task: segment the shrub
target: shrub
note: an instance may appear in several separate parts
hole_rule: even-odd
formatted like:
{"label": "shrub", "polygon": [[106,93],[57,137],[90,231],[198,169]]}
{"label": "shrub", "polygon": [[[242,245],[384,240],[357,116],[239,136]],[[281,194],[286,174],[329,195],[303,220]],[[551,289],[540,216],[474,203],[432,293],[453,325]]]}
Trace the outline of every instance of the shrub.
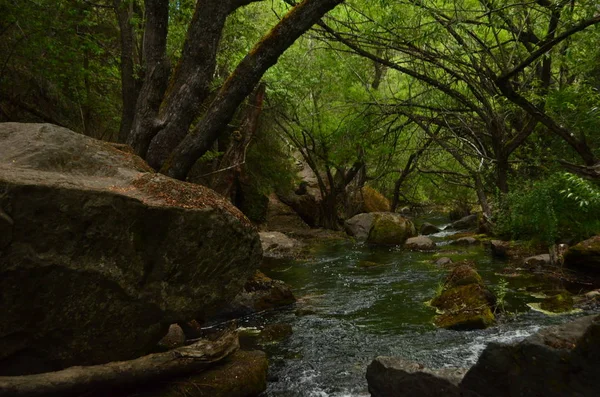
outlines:
{"label": "shrub", "polygon": [[527,239],[537,243],[552,244],[560,240],[581,240],[600,233],[600,189],[592,183],[572,174],[564,173],[556,173],[518,189],[503,197],[496,215],[496,233],[514,239]]}

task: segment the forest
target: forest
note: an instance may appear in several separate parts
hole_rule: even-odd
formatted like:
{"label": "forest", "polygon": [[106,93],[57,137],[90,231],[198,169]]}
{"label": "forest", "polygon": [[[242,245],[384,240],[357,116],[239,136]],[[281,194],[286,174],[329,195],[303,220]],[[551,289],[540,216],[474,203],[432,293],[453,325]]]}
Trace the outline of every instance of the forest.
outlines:
{"label": "forest", "polygon": [[[293,9],[293,2],[237,1],[224,2],[164,1],[57,1],[5,2],[2,11],[1,121],[47,121],[99,139],[130,144],[155,170],[185,180],[193,168],[216,171],[244,161],[243,178],[265,194],[294,182],[289,151],[299,154],[319,177],[319,187],[323,196],[321,226],[337,229],[348,185],[375,187],[392,200],[392,206],[439,204],[452,207],[477,205],[501,233],[549,242],[561,238],[587,237],[599,229],[600,197],[597,189],[600,111],[598,105],[600,82],[597,3],[590,1],[536,1],[521,3],[482,1],[308,1]],[[237,149],[225,154],[236,130],[244,136]],[[213,188],[224,181],[204,181]]]}
{"label": "forest", "polygon": [[[355,378],[372,351],[357,350],[357,365],[344,367],[339,355],[318,354],[329,346],[337,325],[345,337],[368,338],[348,325],[373,326],[379,356],[395,344],[412,343],[415,334],[431,332],[430,325],[451,330],[480,330],[499,323],[504,333],[529,333],[534,325],[557,325],[555,314],[575,316],[600,312],[600,242],[600,4],[587,0],[0,0],[0,127],[0,191],[0,281],[0,291],[27,284],[23,291],[0,293],[0,316],[34,325],[40,309],[21,306],[19,294],[35,290],[41,302],[64,303],[43,285],[67,277],[51,270],[77,258],[87,270],[114,254],[116,270],[99,272],[114,278],[124,293],[100,291],[93,299],[116,302],[104,312],[134,317],[117,336],[100,328],[65,348],[76,351],[69,359],[40,347],[52,360],[31,359],[36,343],[62,334],[52,328],[0,356],[0,392],[19,390],[17,376],[63,370],[74,365],[120,365],[120,360],[144,360],[171,324],[180,324],[188,343],[205,335],[194,327],[242,317],[224,309],[241,289],[253,297],[262,288],[276,291],[280,307],[297,300],[295,311],[241,321],[243,331],[272,322],[294,323],[294,337],[315,349],[295,364],[287,347],[262,347],[274,364],[277,381],[246,394],[224,391],[222,395],[267,396],[358,396],[365,392],[363,384],[335,384],[335,374],[325,371],[311,390],[304,381],[284,383],[285,374],[311,373],[304,361],[332,359]],[[486,390],[469,375],[480,363],[422,353],[433,346],[460,346],[465,340],[438,334],[421,338],[428,348],[420,352],[387,351],[432,365],[472,367],[462,382],[475,392]],[[469,320],[443,317],[462,310],[439,299],[465,286],[456,277],[478,290],[477,297],[458,297],[470,307]],[[64,389],[53,389],[54,378],[31,380],[31,395],[78,390],[83,374],[70,372]],[[66,198],[71,185],[94,195],[101,189],[140,201],[151,214],[112,198]],[[389,396],[376,379],[393,364],[377,359],[366,370],[372,396]],[[87,290],[96,291],[97,279],[82,279],[78,269],[69,300],[86,301]],[[120,354],[87,357],[110,339],[137,345]],[[398,243],[384,228],[385,214],[354,221],[366,213],[392,213],[403,234]],[[374,290],[399,307],[408,320],[400,322],[374,294]],[[231,336],[223,337],[209,361],[232,353]],[[327,333],[320,348],[308,343],[311,329],[323,326]],[[40,273],[17,273],[14,268],[52,262]],[[58,185],[57,194],[42,192],[27,186],[43,183]],[[220,215],[208,221],[195,213],[212,205]],[[381,264],[407,262],[402,278]],[[568,395],[574,386],[567,383],[543,395]],[[10,324],[0,330],[0,340],[21,334]],[[132,313],[120,303],[150,299]],[[133,279],[123,276],[122,258],[132,263]],[[342,315],[347,285],[357,287]],[[44,123],[23,133],[17,123]],[[209,395],[183,387],[176,395]],[[97,384],[115,380],[99,369]],[[358,275],[344,267],[351,262],[367,273]],[[205,263],[212,259],[227,266],[215,270]],[[419,263],[436,263],[437,269],[424,271]],[[403,302],[391,284],[405,287]],[[345,321],[328,328],[318,321]],[[319,296],[339,296],[325,305]],[[285,292],[271,276],[289,284]],[[460,264],[445,269],[441,259]],[[254,301],[251,313],[266,309]],[[496,340],[488,334],[477,334],[487,342]],[[63,182],[66,174],[73,175],[72,185]],[[77,133],[69,138],[59,126]],[[98,305],[80,309],[94,314]],[[343,270],[328,270],[330,261]],[[196,262],[210,270],[190,268]],[[202,308],[188,306],[202,300]]]}

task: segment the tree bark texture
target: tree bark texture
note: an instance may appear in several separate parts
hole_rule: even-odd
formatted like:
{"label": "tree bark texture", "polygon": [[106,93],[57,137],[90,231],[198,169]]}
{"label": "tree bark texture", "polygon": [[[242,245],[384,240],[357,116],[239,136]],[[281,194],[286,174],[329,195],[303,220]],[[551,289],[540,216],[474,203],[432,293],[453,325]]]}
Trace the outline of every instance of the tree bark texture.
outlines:
{"label": "tree bark texture", "polygon": [[217,52],[227,16],[237,8],[238,2],[218,0],[197,1],[193,18],[188,29],[182,53],[182,57],[171,82],[162,105],[159,117],[160,130],[152,137],[146,158],[147,162],[155,169],[160,169],[164,162],[181,141],[185,138],[194,119],[200,112],[201,105],[208,97],[215,70]]}
{"label": "tree bark texture", "polygon": [[191,345],[179,348],[163,353],[152,354],[129,361],[113,362],[101,365],[72,367],[61,371],[32,375],[8,377],[0,377],[0,396],[7,397],[67,396],[80,395],[105,389],[110,396],[110,390],[163,380],[174,376],[185,375],[201,371],[220,361],[236,351],[239,347],[237,333],[229,333],[215,341],[202,340]]}
{"label": "tree bark texture", "polygon": [[278,59],[288,47],[292,45],[297,39],[326,13],[344,0],[305,0],[292,8],[284,18],[258,43],[240,63],[223,85],[203,118],[194,129],[177,147],[164,165],[161,171],[167,175],[179,179],[184,179],[196,160],[209,150],[223,129],[233,117],[237,108],[252,91],[267,70],[276,63]]}
{"label": "tree bark texture", "polygon": [[168,82],[170,69],[166,53],[166,48],[168,28],[169,6],[169,0],[145,0],[146,14],[146,24],[143,42],[143,55],[145,66],[145,72],[144,81],[137,100],[134,120],[132,129],[126,142],[132,146],[136,154],[145,159],[152,138],[156,135],[160,126],[157,121],[157,116]]}
{"label": "tree bark texture", "polygon": [[139,87],[135,77],[134,70],[135,63],[134,58],[134,32],[131,23],[131,18],[133,11],[133,7],[120,0],[114,0],[114,6],[119,26],[120,32],[121,55],[120,57],[121,63],[120,67],[121,75],[121,84],[123,105],[121,121],[118,140],[122,143],[126,142],[132,127],[135,116],[136,104],[139,91]]}
{"label": "tree bark texture", "polygon": [[247,149],[259,126],[259,119],[262,111],[266,88],[266,84],[262,83],[257,88],[253,94],[249,99],[239,130],[234,132],[229,145],[222,157],[219,163],[219,171],[211,178],[210,187],[225,197],[229,198],[231,202],[235,205],[236,188],[239,186],[239,181],[242,176],[242,171],[246,156]]}

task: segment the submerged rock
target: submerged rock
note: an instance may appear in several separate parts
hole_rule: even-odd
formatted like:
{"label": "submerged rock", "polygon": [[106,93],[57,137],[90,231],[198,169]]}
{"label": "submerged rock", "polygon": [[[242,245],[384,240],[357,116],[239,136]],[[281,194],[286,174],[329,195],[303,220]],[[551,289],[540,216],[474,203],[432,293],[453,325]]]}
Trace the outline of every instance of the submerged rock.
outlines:
{"label": "submerged rock", "polygon": [[345,229],[348,234],[355,237],[359,241],[365,241],[368,243],[376,245],[402,245],[407,239],[416,235],[416,231],[413,223],[399,214],[382,212],[376,212],[374,213],[364,213],[355,216],[345,222]]}
{"label": "submerged rock", "polygon": [[447,257],[442,257],[438,259],[435,262],[436,265],[442,267],[448,266],[453,264],[453,262],[451,258]]}
{"label": "submerged rock", "polygon": [[479,243],[479,241],[473,237],[462,237],[455,240],[452,240],[451,244],[453,245],[466,246],[474,245]]}
{"label": "submerged rock", "polygon": [[572,295],[567,291],[554,291],[540,303],[540,308],[543,310],[554,313],[563,313],[572,311],[574,307],[574,301]]}
{"label": "submerged rock", "polygon": [[418,236],[407,239],[404,246],[406,249],[418,251],[431,251],[435,250],[436,246],[435,242],[429,238],[425,236]]}
{"label": "submerged rock", "polygon": [[235,296],[259,265],[262,256],[258,234],[242,213],[210,189],[174,180],[153,172],[140,158],[113,146],[53,125],[6,123],[0,125],[0,206],[10,220],[0,222],[4,231],[10,223],[11,240],[0,249],[0,361],[0,374],[14,375],[55,370],[74,365],[88,365],[135,358],[152,350],[171,324],[186,321],[216,312]]}
{"label": "submerged rock", "polygon": [[564,261],[565,266],[573,269],[590,271],[600,274],[600,236],[596,236],[579,243],[574,246],[569,248],[565,254]]}

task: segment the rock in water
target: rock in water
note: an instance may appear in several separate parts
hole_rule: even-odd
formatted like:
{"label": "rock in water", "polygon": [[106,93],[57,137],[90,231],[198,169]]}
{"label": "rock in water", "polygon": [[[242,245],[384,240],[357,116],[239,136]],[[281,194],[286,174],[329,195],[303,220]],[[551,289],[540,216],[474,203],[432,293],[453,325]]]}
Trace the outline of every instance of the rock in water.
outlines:
{"label": "rock in water", "polygon": [[469,370],[460,385],[462,389],[472,391],[487,397],[507,397],[530,396],[558,397],[567,396],[597,396],[600,389],[600,378],[599,374],[600,362],[600,316],[589,316],[558,326],[548,327],[518,343],[506,345],[490,343],[483,352],[476,365]]}
{"label": "rock in water", "polygon": [[421,225],[420,232],[423,235],[428,235],[437,233],[441,231],[442,230],[438,227],[430,223],[425,222]]}
{"label": "rock in water", "polygon": [[435,250],[436,246],[435,242],[429,238],[425,236],[418,236],[416,237],[412,237],[406,240],[404,248],[411,250],[420,251],[431,251]]}
{"label": "rock in water", "polygon": [[377,245],[399,245],[404,243],[407,239],[416,235],[416,231],[413,222],[398,214],[386,212],[374,212],[372,213],[365,213],[356,215],[345,222],[344,228],[349,235],[353,236],[359,241]]}
{"label": "rock in water", "polygon": [[113,146],[53,125],[5,123],[0,125],[0,207],[10,221],[3,222],[3,228],[10,226],[11,238],[0,250],[0,375],[11,375],[49,371],[75,365],[87,365],[134,358],[148,352],[164,335],[169,325],[212,314],[234,297],[260,264],[261,248],[257,232],[240,212],[210,189],[174,180],[153,172],[139,157],[117,149]]}
{"label": "rock in water", "polygon": [[449,397],[459,397],[464,396],[459,389],[458,385],[465,371],[460,369],[431,371],[416,363],[397,358],[380,356],[375,359],[368,365],[366,376],[371,397],[436,397],[440,396]]}
{"label": "rock in water", "polygon": [[447,227],[450,229],[464,230],[471,229],[475,229],[478,225],[478,216],[477,214],[473,214],[464,217],[454,222],[450,225]]}
{"label": "rock in water", "polygon": [[473,267],[468,264],[463,264],[455,267],[453,271],[447,276],[441,293],[431,301],[431,305],[443,311],[443,314],[436,316],[434,322],[438,327],[456,330],[462,330],[483,329],[489,327],[495,320],[492,308],[495,304],[495,297],[484,285],[480,276]]}
{"label": "rock in water", "polygon": [[568,249],[565,255],[564,260],[565,266],[569,267],[573,269],[582,270],[597,273],[595,274],[600,274],[600,236],[595,236],[580,243]]}

